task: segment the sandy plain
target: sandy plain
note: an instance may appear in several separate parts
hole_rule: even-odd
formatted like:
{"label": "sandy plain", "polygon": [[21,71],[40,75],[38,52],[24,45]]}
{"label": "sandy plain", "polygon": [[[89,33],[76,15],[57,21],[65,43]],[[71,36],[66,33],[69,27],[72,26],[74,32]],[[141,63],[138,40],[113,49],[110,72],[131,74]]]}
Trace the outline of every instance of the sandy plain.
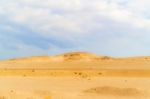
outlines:
{"label": "sandy plain", "polygon": [[89,53],[81,52],[74,52],[50,57],[46,56],[33,57],[25,58],[15,59],[0,61],[0,99],[150,99],[150,57],[142,57],[120,58],[114,58],[106,56],[97,56],[93,54]]}

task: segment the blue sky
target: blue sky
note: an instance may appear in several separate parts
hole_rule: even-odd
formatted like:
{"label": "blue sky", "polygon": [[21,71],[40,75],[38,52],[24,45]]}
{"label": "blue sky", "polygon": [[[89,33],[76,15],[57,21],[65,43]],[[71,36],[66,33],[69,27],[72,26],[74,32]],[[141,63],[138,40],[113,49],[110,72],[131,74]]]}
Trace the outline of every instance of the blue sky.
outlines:
{"label": "blue sky", "polygon": [[43,0],[0,0],[0,59],[6,59],[10,58],[31,56],[42,55],[52,55],[72,51],[86,51],[94,53],[101,55],[107,55],[116,57],[137,56],[150,56],[150,14],[149,9],[150,1],[146,0]]}

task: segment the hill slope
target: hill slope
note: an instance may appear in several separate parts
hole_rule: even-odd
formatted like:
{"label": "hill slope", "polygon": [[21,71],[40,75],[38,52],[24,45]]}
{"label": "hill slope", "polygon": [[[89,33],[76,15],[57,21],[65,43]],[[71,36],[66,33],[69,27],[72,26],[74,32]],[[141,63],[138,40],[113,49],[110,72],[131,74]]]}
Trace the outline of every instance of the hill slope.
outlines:
{"label": "hill slope", "polygon": [[17,61],[15,62],[20,61],[24,61],[28,62],[35,61],[45,61],[54,62],[58,62],[73,61],[95,61],[104,60],[108,60],[113,59],[113,58],[106,56],[98,56],[94,54],[86,52],[69,52],[71,53],[60,54],[62,55],[50,56],[36,56],[24,58],[20,58],[7,60],[8,61]]}
{"label": "hill slope", "polygon": [[150,69],[150,57],[139,57],[121,58],[114,58],[106,56],[98,56],[94,54],[86,52],[69,52],[71,53],[60,54],[62,55],[50,56],[37,56],[25,58],[11,59],[10,60],[0,61],[0,68],[27,68],[52,69]]}

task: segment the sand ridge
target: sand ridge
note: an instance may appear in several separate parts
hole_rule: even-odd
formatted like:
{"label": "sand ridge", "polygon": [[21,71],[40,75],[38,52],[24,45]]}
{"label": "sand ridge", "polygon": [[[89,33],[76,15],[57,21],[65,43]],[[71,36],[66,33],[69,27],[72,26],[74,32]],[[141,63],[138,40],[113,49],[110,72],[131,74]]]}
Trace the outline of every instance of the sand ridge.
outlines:
{"label": "sand ridge", "polygon": [[53,56],[34,56],[30,57],[18,58],[6,60],[7,61],[31,61],[29,62],[34,61],[53,61],[51,62],[56,61],[60,62],[64,61],[62,62],[69,61],[81,61],[79,60],[86,61],[91,61],[106,60],[113,59],[113,58],[106,56],[99,56],[95,54],[87,52],[69,52],[71,53],[67,53]]}
{"label": "sand ridge", "polygon": [[148,57],[139,57],[121,58],[115,58],[107,56],[99,56],[91,53],[85,52],[69,52],[71,53],[60,54],[62,55],[50,56],[38,56],[22,58],[12,59],[8,60],[0,61],[0,69],[21,69],[42,69],[116,69],[124,70],[122,69],[135,70],[145,70],[150,69],[150,61]]}
{"label": "sand ridge", "polygon": [[[150,56],[145,56],[129,57],[117,58],[109,56],[101,56],[88,52],[69,52],[67,53],[62,54],[51,56],[33,56],[29,57],[17,58],[6,60],[4,61],[31,61],[29,62],[34,61],[53,61],[51,62],[55,61],[53,62],[57,61],[59,62],[72,61],[101,61],[106,60],[121,61],[150,61]],[[0,62],[2,62],[1,60]]]}

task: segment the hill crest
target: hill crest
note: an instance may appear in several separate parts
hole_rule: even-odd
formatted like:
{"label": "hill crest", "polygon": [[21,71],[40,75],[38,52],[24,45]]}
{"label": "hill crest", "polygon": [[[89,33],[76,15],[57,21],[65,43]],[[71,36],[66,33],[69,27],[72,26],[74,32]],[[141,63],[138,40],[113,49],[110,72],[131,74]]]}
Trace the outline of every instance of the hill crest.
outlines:
{"label": "hill crest", "polygon": [[113,58],[106,56],[99,56],[95,54],[87,52],[68,52],[70,53],[59,54],[61,55],[49,56],[35,56],[23,58],[17,58],[8,60],[11,61],[59,61],[57,62],[64,61],[93,61],[108,60],[113,59]]}

